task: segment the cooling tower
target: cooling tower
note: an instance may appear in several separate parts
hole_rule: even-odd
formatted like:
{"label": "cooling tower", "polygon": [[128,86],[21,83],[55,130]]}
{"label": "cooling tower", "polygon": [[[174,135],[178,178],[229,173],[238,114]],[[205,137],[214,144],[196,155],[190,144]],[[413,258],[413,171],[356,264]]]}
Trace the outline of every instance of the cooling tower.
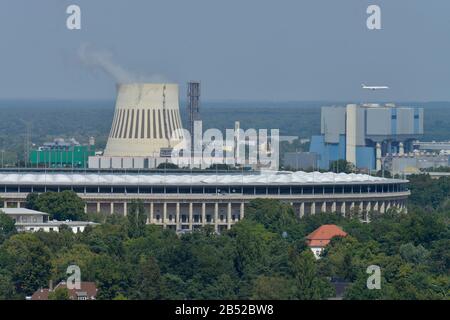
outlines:
{"label": "cooling tower", "polygon": [[106,156],[132,157],[135,156],[159,156],[161,148],[171,148],[180,142],[181,138],[178,136],[171,140],[172,134],[175,130],[182,128],[181,120],[179,111],[178,90],[178,84],[123,84],[118,86],[118,90],[114,118],[104,154]]}

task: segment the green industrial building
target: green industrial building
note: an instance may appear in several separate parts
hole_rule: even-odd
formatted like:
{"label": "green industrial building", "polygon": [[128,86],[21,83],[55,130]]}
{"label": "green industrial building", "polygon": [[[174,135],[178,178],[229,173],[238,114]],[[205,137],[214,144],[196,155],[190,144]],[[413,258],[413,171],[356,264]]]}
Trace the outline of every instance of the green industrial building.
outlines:
{"label": "green industrial building", "polygon": [[56,141],[53,143],[47,143],[42,147],[30,151],[29,162],[31,167],[38,167],[61,168],[68,167],[83,168],[87,168],[88,160],[88,156],[95,156],[95,149],[94,145],[76,145],[62,141]]}

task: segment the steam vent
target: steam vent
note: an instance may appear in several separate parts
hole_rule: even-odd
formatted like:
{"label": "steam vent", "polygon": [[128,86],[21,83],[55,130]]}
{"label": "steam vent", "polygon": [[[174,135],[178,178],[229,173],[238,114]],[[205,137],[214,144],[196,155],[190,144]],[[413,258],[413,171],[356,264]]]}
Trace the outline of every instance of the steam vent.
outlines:
{"label": "steam vent", "polygon": [[179,111],[178,90],[178,84],[123,84],[118,86],[118,92],[112,126],[104,154],[104,156],[119,156],[123,157],[138,156],[159,156],[161,148],[171,148],[181,141],[181,135],[173,135],[176,129],[182,129],[182,125]]}

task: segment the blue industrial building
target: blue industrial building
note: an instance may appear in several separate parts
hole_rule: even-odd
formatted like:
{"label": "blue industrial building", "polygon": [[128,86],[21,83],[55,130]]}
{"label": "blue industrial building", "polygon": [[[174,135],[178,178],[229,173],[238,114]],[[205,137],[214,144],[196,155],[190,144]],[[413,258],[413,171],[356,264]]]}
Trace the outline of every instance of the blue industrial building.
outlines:
{"label": "blue industrial building", "polygon": [[344,159],[352,163],[359,169],[380,170],[382,157],[387,154],[403,153],[412,149],[412,142],[423,134],[423,108],[397,107],[392,104],[381,105],[375,104],[366,104],[360,105],[350,104],[345,107],[322,107],[321,114],[321,135],[312,137],[309,151],[318,154],[318,167],[327,171],[332,161]]}

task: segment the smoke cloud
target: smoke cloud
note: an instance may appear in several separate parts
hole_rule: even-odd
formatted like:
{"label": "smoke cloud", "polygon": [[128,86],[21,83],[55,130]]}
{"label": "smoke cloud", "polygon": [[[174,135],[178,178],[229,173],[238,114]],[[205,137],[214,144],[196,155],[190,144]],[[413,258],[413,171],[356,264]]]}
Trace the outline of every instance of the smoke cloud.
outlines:
{"label": "smoke cloud", "polygon": [[82,44],[78,51],[78,57],[83,64],[92,69],[99,69],[113,78],[116,83],[121,84],[141,82],[169,82],[167,78],[159,74],[143,75],[136,74],[127,70],[114,61],[112,53],[106,50],[99,49],[95,48],[89,44]]}

